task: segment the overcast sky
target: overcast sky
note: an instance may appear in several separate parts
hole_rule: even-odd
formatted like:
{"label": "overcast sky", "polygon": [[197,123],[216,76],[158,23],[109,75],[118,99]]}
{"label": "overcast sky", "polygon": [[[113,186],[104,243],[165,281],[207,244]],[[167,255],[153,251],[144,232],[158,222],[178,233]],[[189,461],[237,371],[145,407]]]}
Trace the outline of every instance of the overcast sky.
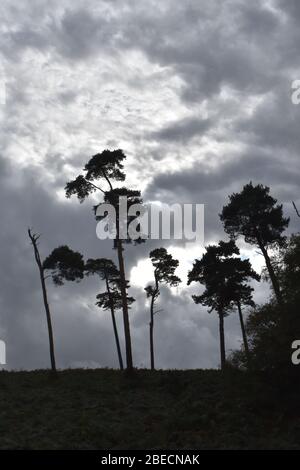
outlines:
{"label": "overcast sky", "polygon": [[[145,201],[205,203],[205,243],[209,244],[225,237],[218,216],[229,195],[250,180],[270,186],[272,195],[284,204],[285,213],[291,216],[290,232],[298,230],[299,222],[292,211],[291,200],[300,201],[299,179],[300,169],[300,107],[291,103],[291,82],[300,78],[299,50],[300,38],[300,2],[296,0],[205,0],[122,0],[1,0],[1,51],[0,76],[5,87],[6,102],[0,103],[0,205],[1,209],[0,336],[7,343],[7,368],[26,369],[48,367],[49,359],[47,331],[38,274],[26,231],[29,225],[42,234],[40,248],[43,258],[58,245],[65,244],[89,257],[115,257],[111,244],[97,239],[92,211],[93,199],[81,204],[76,200],[65,200],[63,188],[66,182],[76,176],[91,156],[105,149],[122,148],[128,157],[126,165],[129,186],[142,190]],[[199,287],[186,288],[185,279],[194,259],[201,256],[204,247],[196,244],[164,243],[181,262],[178,273],[185,282],[177,290],[163,290],[160,301],[164,310],[156,319],[155,339],[157,368],[218,367],[219,361],[218,317],[192,302],[191,296]],[[48,282],[58,367],[117,367],[117,360],[110,316],[94,305],[99,286],[99,280],[90,278],[79,284],[70,284],[56,289]],[[147,259],[149,250],[161,244],[152,242],[139,247],[126,249],[127,276],[131,278],[132,294],[138,299],[130,313],[135,366],[149,367],[148,327],[149,313],[143,288],[153,275]],[[241,336],[237,315],[233,313],[225,322],[227,351],[239,347]],[[242,254],[249,257],[259,272],[263,258],[241,242]],[[268,286],[256,285],[256,301],[261,302],[268,297]],[[121,312],[118,312],[118,323],[123,341]]]}

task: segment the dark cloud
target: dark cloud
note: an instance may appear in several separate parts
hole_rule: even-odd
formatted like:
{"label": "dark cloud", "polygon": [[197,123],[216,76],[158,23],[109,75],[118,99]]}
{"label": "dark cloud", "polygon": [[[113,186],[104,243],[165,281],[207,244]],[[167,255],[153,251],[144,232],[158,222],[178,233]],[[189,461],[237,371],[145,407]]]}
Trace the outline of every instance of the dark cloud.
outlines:
{"label": "dark cloud", "polygon": [[296,0],[276,0],[275,5],[281,9],[282,13],[285,13],[290,16],[291,20],[297,22],[297,21],[300,17],[300,9],[299,2]]}
{"label": "dark cloud", "polygon": [[278,27],[280,27],[280,15],[279,15],[261,2],[254,2],[249,3],[245,3],[241,5],[238,11],[238,27],[240,31],[253,41],[254,41],[260,36],[265,38],[267,36],[270,38],[275,39],[275,35]]}
{"label": "dark cloud", "polygon": [[174,142],[180,141],[184,143],[188,141],[194,137],[200,137],[207,132],[212,125],[212,123],[209,119],[186,118],[180,121],[176,121],[175,123],[171,123],[167,125],[163,128],[155,132],[153,132],[152,137],[157,140],[167,141]]}
{"label": "dark cloud", "polygon": [[[291,211],[291,200],[300,197],[299,186],[300,160],[292,157],[283,157],[280,153],[276,155],[262,152],[254,147],[246,153],[238,154],[227,158],[223,164],[218,164],[218,157],[214,155],[208,155],[206,159],[187,170],[160,174],[156,176],[148,187],[145,197],[151,200],[161,200],[172,205],[177,200],[196,204],[205,204],[205,226],[206,240],[224,238],[224,233],[218,215],[227,201],[230,194],[241,190],[243,186],[251,180],[255,184],[263,184],[270,187],[273,196],[286,205],[286,210]],[[298,227],[292,219],[292,226],[296,231]],[[215,163],[208,169],[207,161]]]}
{"label": "dark cloud", "polygon": [[236,125],[236,131],[244,133],[246,141],[262,148],[271,149],[274,153],[274,157],[282,160],[283,153],[287,153],[287,158],[290,160],[297,155],[295,165],[298,166],[298,153],[300,145],[299,126],[300,112],[300,108],[292,103],[291,98],[291,93],[290,82],[286,82],[284,87],[278,89],[276,94],[272,93],[258,106],[252,116],[248,118],[239,120]]}
{"label": "dark cloud", "polygon": [[106,18],[100,18],[90,13],[85,9],[80,10],[69,10],[65,12],[58,29],[57,34],[54,39],[58,52],[65,57],[75,60],[80,59],[86,59],[90,56],[101,52],[101,48],[108,46],[112,39],[114,32]]}

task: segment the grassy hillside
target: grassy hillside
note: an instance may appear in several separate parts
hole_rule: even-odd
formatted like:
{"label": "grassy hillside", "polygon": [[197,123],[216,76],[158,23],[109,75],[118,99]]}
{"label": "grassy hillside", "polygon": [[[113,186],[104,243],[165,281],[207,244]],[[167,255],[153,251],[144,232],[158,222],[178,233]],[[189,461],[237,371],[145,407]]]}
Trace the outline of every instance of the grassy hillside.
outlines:
{"label": "grassy hillside", "polygon": [[191,448],[198,449],[209,448],[300,448],[299,394],[294,390],[284,397],[282,392],[264,378],[254,379],[242,373],[232,372],[222,376],[220,372],[214,370],[200,371],[136,371],[132,378],[118,371],[106,370],[66,370],[58,373],[58,377],[54,380],[47,371],[23,372],[0,372],[0,449],[124,449]]}

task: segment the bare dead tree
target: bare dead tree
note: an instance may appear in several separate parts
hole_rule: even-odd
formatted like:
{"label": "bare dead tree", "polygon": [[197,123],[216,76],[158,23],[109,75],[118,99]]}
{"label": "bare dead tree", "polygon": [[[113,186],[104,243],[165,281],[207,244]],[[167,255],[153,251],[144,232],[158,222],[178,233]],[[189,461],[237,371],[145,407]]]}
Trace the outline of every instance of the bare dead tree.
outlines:
{"label": "bare dead tree", "polygon": [[35,234],[28,228],[28,235],[31,241],[33,247],[35,259],[39,270],[43,296],[44,305],[46,314],[48,330],[50,352],[51,368],[54,373],[56,372],[56,365],[54,347],[54,341],[52,325],[50,309],[48,301],[46,285],[46,281],[45,272],[40,256],[38,246],[38,242],[40,235]]}

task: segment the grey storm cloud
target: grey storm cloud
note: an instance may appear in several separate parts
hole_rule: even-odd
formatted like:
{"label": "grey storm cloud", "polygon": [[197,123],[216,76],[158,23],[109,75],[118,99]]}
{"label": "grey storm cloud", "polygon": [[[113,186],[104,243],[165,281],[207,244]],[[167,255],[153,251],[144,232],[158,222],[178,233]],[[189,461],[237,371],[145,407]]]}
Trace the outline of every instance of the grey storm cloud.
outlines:
{"label": "grey storm cloud", "polygon": [[58,52],[65,57],[76,60],[81,59],[86,59],[91,55],[99,53],[103,47],[107,47],[113,40],[113,37],[115,33],[114,28],[107,19],[103,18],[95,17],[90,13],[84,9],[80,10],[72,11],[66,11],[64,14],[60,24],[57,29],[57,34],[55,41]]}
{"label": "grey storm cloud", "polygon": [[[67,244],[87,257],[116,257],[110,242],[100,242],[96,237],[91,198],[83,204],[64,198],[64,184],[79,173],[90,156],[106,148],[123,148],[128,157],[126,168],[129,186],[142,189],[144,201],[205,203],[205,226],[206,244],[225,237],[218,215],[229,195],[250,180],[268,185],[291,219],[290,232],[299,230],[299,222],[293,211],[292,199],[300,206],[299,174],[299,136],[300,108],[291,103],[291,82],[300,78],[300,66],[298,56],[300,8],[298,0],[211,1],[185,0],[181,2],[84,0],[1,0],[1,59],[6,91],[6,104],[0,106],[0,186],[1,216],[0,247],[0,335],[7,343],[9,369],[46,367],[49,363],[47,333],[38,276],[26,230],[29,225],[42,234],[40,247],[43,257],[59,244]],[[95,307],[95,296],[101,287],[97,279],[87,279],[80,283],[54,288],[49,281],[49,295],[52,311],[59,367],[118,366],[109,315]],[[158,368],[216,367],[219,361],[217,318],[192,302],[191,295],[198,288],[183,285],[177,295],[164,288],[160,300],[164,310],[158,318],[155,334]],[[148,366],[148,310],[143,286],[130,283],[136,301],[131,311],[134,360],[137,366]],[[149,282],[143,263],[152,249],[160,244],[190,253],[189,264],[201,254],[201,246],[189,247],[183,243],[159,242],[152,240],[138,247],[126,246],[126,265],[128,277],[138,268],[138,277]],[[237,317],[234,313],[226,319],[227,350],[238,347],[240,334]],[[256,301],[263,301],[270,293],[264,283],[256,287]],[[122,335],[122,319],[119,311],[118,324]],[[246,252],[255,261],[255,252]]]}
{"label": "grey storm cloud", "polygon": [[171,123],[163,128],[152,134],[154,139],[158,140],[174,142],[180,141],[183,142],[187,142],[195,136],[199,137],[200,136],[206,133],[212,124],[211,120],[207,119],[196,118],[192,117],[193,118],[186,118],[181,121],[176,121],[175,123]]}
{"label": "grey storm cloud", "polygon": [[296,0],[277,0],[276,4],[288,15],[289,15],[291,19],[297,21],[300,17],[300,9],[299,2]]}

